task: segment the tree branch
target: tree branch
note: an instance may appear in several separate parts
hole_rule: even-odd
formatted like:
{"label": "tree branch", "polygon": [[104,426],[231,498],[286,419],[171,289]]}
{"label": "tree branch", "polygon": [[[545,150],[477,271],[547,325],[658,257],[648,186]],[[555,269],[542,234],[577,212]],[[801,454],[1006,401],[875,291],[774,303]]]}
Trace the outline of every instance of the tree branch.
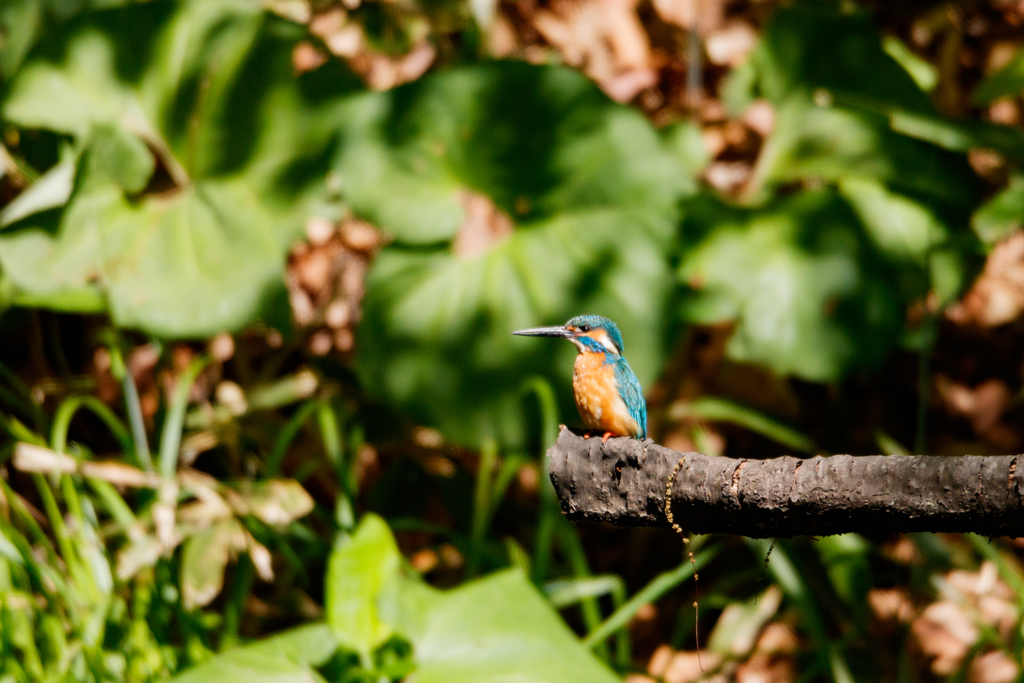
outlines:
{"label": "tree branch", "polygon": [[672,489],[672,509],[675,522],[688,532],[733,534],[759,538],[804,535],[818,536],[850,532],[974,532],[987,536],[1024,536],[1024,472],[1018,471],[1018,456],[858,456],[840,455],[802,459],[787,456],[763,460],[734,459],[673,451],[646,440],[615,438],[602,445],[600,438],[585,439],[564,428],[550,451],[550,475],[565,513],[571,519],[600,521],[622,526],[670,526],[665,513],[666,485],[679,463]]}

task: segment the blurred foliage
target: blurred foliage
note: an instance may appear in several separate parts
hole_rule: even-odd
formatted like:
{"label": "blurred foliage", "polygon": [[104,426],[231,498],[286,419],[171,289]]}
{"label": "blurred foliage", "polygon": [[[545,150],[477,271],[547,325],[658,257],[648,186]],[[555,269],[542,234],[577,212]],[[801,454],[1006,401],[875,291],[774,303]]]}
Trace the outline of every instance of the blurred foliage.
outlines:
{"label": "blurred foliage", "polygon": [[[635,112],[609,102],[590,81],[569,70],[509,63],[449,71],[390,91],[361,98],[346,106],[341,152],[336,166],[353,208],[393,236],[392,245],[380,255],[370,276],[357,367],[366,388],[462,442],[479,443],[488,437],[519,445],[525,432],[518,391],[522,379],[534,373],[552,375],[575,353],[571,347],[544,348],[511,338],[508,332],[539,321],[565,321],[581,310],[603,310],[623,328],[640,378],[650,381],[665,357],[663,312],[671,285],[666,257],[686,174],[647,122]],[[488,225],[464,225],[463,196],[470,192],[483,194],[516,225],[511,234],[488,237]],[[481,230],[487,254],[478,255],[459,243]]]}
{"label": "blurred foliage", "polygon": [[0,0],[0,682],[14,681],[570,681],[811,680],[1010,681],[1020,677],[1024,584],[1020,544],[964,536],[859,534],[778,542],[694,537],[684,562],[674,533],[572,526],[562,517],[540,453],[572,417],[570,344],[511,338],[509,331],[598,312],[619,322],[630,362],[647,390],[653,436],[670,447],[743,457],[836,452],[1018,452],[1022,443],[1024,157],[1024,10],[1008,2],[890,7],[846,2],[504,3],[400,0]]}
{"label": "blurred foliage", "polygon": [[291,78],[290,52],[302,33],[294,26],[268,16],[251,2],[153,3],[84,15],[46,34],[9,84],[2,111],[5,120],[28,129],[42,129],[68,136],[65,161],[74,171],[57,168],[63,183],[38,184],[19,197],[20,210],[7,218],[0,249],[0,261],[16,292],[14,302],[82,312],[108,310],[117,324],[171,337],[197,337],[243,326],[281,293],[280,274],[288,247],[300,234],[312,200],[326,193],[314,183],[323,176],[323,147],[330,138],[327,108],[331,92],[345,91],[351,82],[321,72],[304,79]]}

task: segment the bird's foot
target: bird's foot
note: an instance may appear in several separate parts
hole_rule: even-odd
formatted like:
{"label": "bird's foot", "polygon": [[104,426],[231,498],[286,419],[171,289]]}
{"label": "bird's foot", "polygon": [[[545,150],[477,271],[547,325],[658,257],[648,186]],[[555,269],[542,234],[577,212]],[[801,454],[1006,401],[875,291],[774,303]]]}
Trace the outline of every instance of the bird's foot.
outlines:
{"label": "bird's foot", "polygon": [[602,437],[602,444],[605,444],[608,440],[610,438],[615,435],[611,432],[609,431],[605,431]]}
{"label": "bird's foot", "polygon": [[587,440],[588,439],[591,437],[592,433],[589,429],[588,431],[584,432],[583,437],[583,439]]}

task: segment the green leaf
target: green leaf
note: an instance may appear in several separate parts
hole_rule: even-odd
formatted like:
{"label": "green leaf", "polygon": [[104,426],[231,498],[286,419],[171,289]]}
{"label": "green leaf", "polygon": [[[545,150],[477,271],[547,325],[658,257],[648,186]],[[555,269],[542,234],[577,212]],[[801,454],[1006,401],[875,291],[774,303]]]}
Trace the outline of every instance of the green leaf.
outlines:
{"label": "green leaf", "polygon": [[224,652],[172,679],[173,683],[223,683],[227,681],[244,681],[254,683],[316,683],[325,680],[311,667],[322,665],[338,647],[329,626],[316,624],[296,628],[247,646],[235,648]]}
{"label": "green leaf", "polygon": [[[769,189],[806,179],[832,181],[862,176],[884,182],[893,190],[930,197],[957,207],[972,206],[982,188],[963,155],[942,149],[935,137],[950,134],[976,142],[977,135],[992,136],[991,130],[967,131],[938,116],[929,97],[891,54],[868,16],[804,3],[773,13],[751,58],[759,90],[777,107],[776,125],[758,160],[753,187],[765,196]],[[918,135],[897,131],[898,120],[921,129]]]}
{"label": "green leaf", "polygon": [[388,584],[397,579],[401,556],[388,526],[380,517],[368,513],[351,536],[340,535],[329,561],[325,589],[327,619],[341,645],[356,651],[364,662],[371,661],[372,651],[391,636],[392,629],[380,619],[376,602],[380,593]]}
{"label": "green leaf", "polygon": [[232,517],[216,521],[208,527],[188,538],[183,545],[181,559],[181,577],[182,605],[189,610],[206,605],[220,593],[223,585],[224,571],[231,555],[245,548],[245,532],[238,520]]}
{"label": "green leaf", "polygon": [[861,535],[850,533],[830,536],[823,538],[821,543],[817,543],[813,546],[820,556],[828,577],[831,581],[836,593],[845,603],[848,609],[853,610],[859,618],[866,616],[867,591],[872,587],[871,557],[872,548]]}
{"label": "green leaf", "polygon": [[849,94],[914,110],[933,111],[934,107],[929,98],[917,85],[909,73],[887,51],[871,17],[866,12],[848,12],[827,4],[802,3],[775,11],[763,30],[760,43],[751,54],[751,59],[758,73],[761,92],[776,104],[797,97],[808,100],[819,90],[831,94]]}
{"label": "green leaf", "polygon": [[292,629],[242,648],[251,652],[258,652],[268,655],[275,655],[298,663],[319,666],[324,665],[339,647],[333,631],[327,624],[311,624]]}
{"label": "green leaf", "polygon": [[83,186],[90,184],[101,186],[107,183],[114,183],[130,194],[140,193],[146,186],[155,169],[155,160],[141,139],[116,126],[105,124],[95,126],[85,149],[79,172]]}
{"label": "green leaf", "polygon": [[893,266],[890,271],[898,283],[900,298],[906,303],[919,296],[929,284],[940,304],[945,305],[956,299],[965,287],[971,269],[969,262],[975,240],[959,226],[956,232],[942,219],[941,203],[912,198],[890,190],[880,183],[868,179],[850,178],[839,182],[840,191],[858,216],[867,236],[878,253]]}
{"label": "green leaf", "polygon": [[738,320],[726,351],[734,359],[765,364],[782,374],[792,374],[814,381],[832,381],[855,368],[877,363],[899,338],[903,315],[892,269],[885,269],[851,209],[834,191],[805,191],[756,210],[741,210],[706,201],[693,204],[686,225],[705,232],[685,255],[679,275],[694,291],[683,303],[684,319],[704,323]]}
{"label": "green leaf", "polygon": [[609,683],[620,680],[584,648],[551,607],[519,570],[508,570],[444,593],[426,612],[423,630],[411,635],[418,667],[413,677],[419,683],[491,683],[515,681],[519,683],[573,683],[577,681],[592,683]]}
{"label": "green leaf", "polygon": [[79,159],[73,194],[60,215],[19,213],[0,235],[0,263],[13,286],[15,303],[94,312],[106,304],[116,324],[168,337],[196,337],[239,328],[283,299],[282,271],[287,249],[326,190],[324,183],[336,102],[354,83],[335,62],[297,78],[291,68],[292,47],[305,35],[302,28],[266,14],[257,3],[240,0],[213,3],[196,0],[175,3],[158,0],[113,11],[87,12],[48,32],[14,79],[0,109],[5,118],[26,128],[45,128],[73,136]]}
{"label": "green leaf", "polygon": [[35,40],[42,17],[42,8],[39,0],[5,0],[0,6],[0,57],[0,81],[9,80],[16,71]]}
{"label": "green leaf", "polygon": [[[356,368],[368,390],[423,422],[441,427],[450,439],[474,444],[493,437],[505,443],[520,443],[525,432],[520,386],[531,373],[560,377],[565,397],[573,347],[510,337],[512,329],[561,322],[589,311],[611,317],[622,327],[628,357],[642,382],[652,381],[664,354],[663,305],[671,289],[667,259],[678,199],[692,182],[678,157],[639,113],[609,101],[591,82],[573,70],[516,63],[497,63],[433,74],[396,90],[362,96],[344,108],[341,153],[335,166],[353,208],[395,238],[378,257],[368,278]],[[483,221],[476,210],[467,224],[466,202],[485,206]]]}
{"label": "green leaf", "polygon": [[955,207],[972,207],[980,195],[980,184],[963,155],[894,131],[888,115],[866,108],[814,105],[800,99],[790,99],[778,108],[775,130],[766,142],[756,169],[757,182],[772,187],[807,179],[836,181],[860,177],[882,182],[892,189],[907,194],[927,197]]}
{"label": "green leaf", "polygon": [[975,89],[971,95],[971,104],[975,106],[985,106],[998,99],[1005,97],[1015,97],[1024,92],[1024,50],[1019,49],[1013,58],[1002,68],[986,77]]}
{"label": "green leaf", "polygon": [[920,89],[925,92],[931,92],[937,84],[938,80],[937,69],[931,64],[917,55],[901,40],[895,36],[888,35],[883,38],[883,50],[901,65],[911,77]]}
{"label": "green leaf", "polygon": [[977,210],[972,219],[972,229],[984,243],[991,246],[1024,226],[1024,175],[1013,175],[1006,186]]}
{"label": "green leaf", "polygon": [[782,592],[778,587],[773,585],[753,599],[745,603],[732,602],[723,610],[708,640],[708,648],[714,652],[727,656],[744,657],[751,651],[762,628],[777,612],[782,602]]}
{"label": "green leaf", "polygon": [[40,212],[64,206],[71,196],[75,175],[76,160],[68,156],[48,171],[0,211],[0,229],[22,219]]}
{"label": "green leaf", "polygon": [[170,197],[133,203],[124,198],[119,188],[109,186],[79,195],[66,212],[53,237],[43,228],[25,227],[0,238],[0,263],[20,288],[36,295],[58,295],[68,291],[105,293],[113,319],[121,326],[141,328],[168,337],[207,335],[242,326],[273,292],[284,263],[280,226],[261,208],[261,199],[245,181],[211,181],[182,190]]}

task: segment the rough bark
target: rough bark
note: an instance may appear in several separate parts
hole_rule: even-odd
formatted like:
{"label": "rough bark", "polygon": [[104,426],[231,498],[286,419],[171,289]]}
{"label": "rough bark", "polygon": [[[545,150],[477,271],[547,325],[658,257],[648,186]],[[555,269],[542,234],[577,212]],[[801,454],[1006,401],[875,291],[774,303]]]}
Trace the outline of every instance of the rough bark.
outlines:
{"label": "rough bark", "polygon": [[821,536],[848,532],[893,533],[920,531],[943,532],[974,532],[987,536],[1024,537],[1024,486],[1017,456],[859,456],[839,455],[801,459],[788,456],[763,460],[734,459],[673,451],[646,440],[615,438],[602,445],[600,437],[586,440],[564,427],[557,442],[550,448],[550,476],[568,518],[600,521],[622,526],[669,526],[665,509],[666,487],[675,467],[679,464],[672,489],[672,508],[675,522],[688,532],[733,534],[759,538],[804,535]]}

